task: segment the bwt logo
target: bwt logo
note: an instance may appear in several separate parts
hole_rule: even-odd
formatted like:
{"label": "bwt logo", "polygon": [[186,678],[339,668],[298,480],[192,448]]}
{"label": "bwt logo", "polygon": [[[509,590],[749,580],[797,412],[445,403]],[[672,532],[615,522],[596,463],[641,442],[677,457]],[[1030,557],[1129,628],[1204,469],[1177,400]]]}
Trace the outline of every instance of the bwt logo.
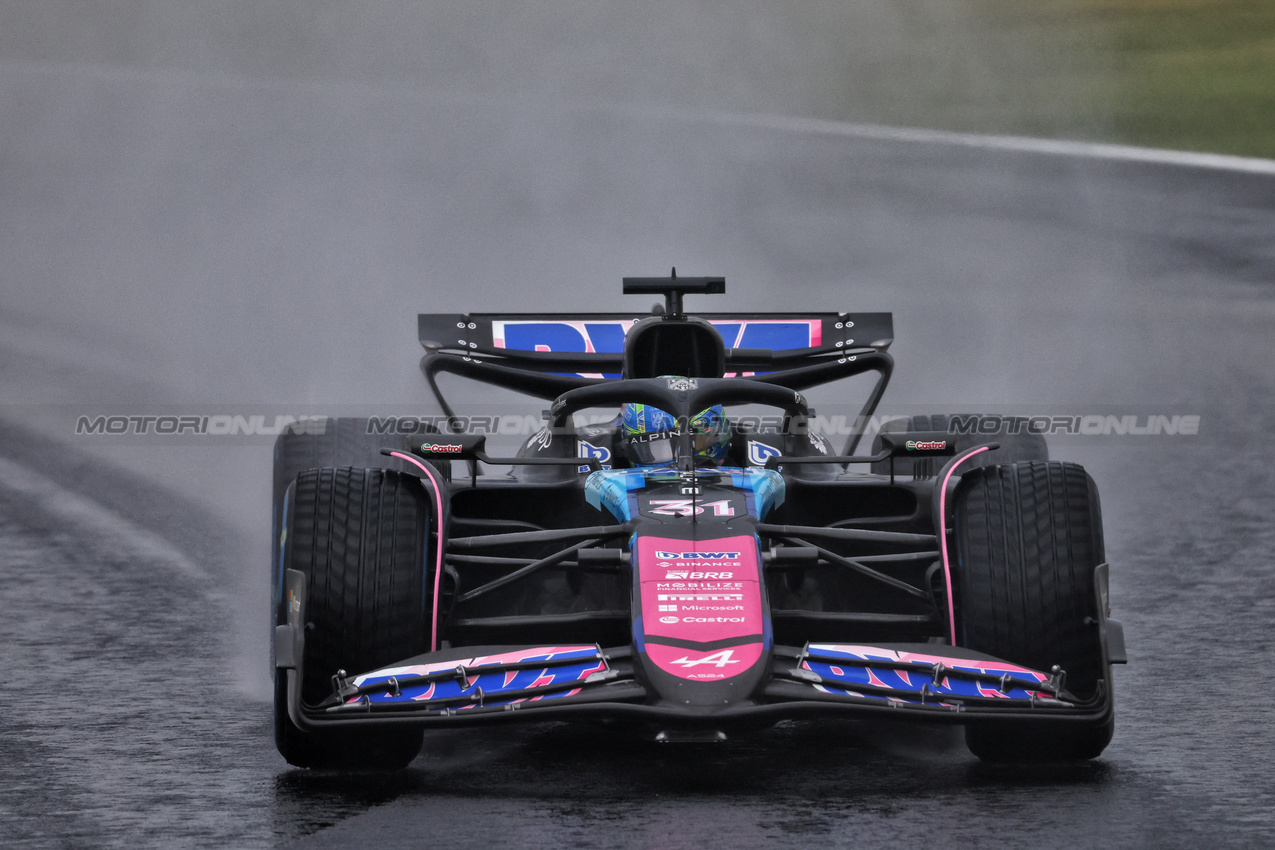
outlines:
{"label": "bwt logo", "polygon": [[[578,443],[578,456],[582,459],[597,459],[602,469],[610,469],[610,463],[612,453],[610,449],[604,446],[597,446],[581,439]],[[581,466],[577,468],[577,472],[585,472],[590,470],[590,466]]]}
{"label": "bwt logo", "polygon": [[747,444],[748,458],[750,465],[764,467],[770,458],[779,456],[782,454],[779,449],[764,443],[749,440]]}
{"label": "bwt logo", "polygon": [[741,552],[700,552],[696,551],[688,552],[670,552],[656,550],[655,558],[673,560],[734,560],[739,558]]}
{"label": "bwt logo", "polygon": [[[569,353],[618,353],[623,351],[625,336],[637,319],[564,320],[545,319],[501,319],[491,321],[494,348],[529,351]],[[757,348],[779,350],[812,348],[822,346],[822,321],[816,318],[768,319],[710,319],[720,333],[728,348]],[[619,378],[619,373],[576,373],[588,377]]]}
{"label": "bwt logo", "polygon": [[[563,320],[542,319],[520,320],[509,319],[492,321],[493,344],[497,348],[530,351],[574,352],[622,352],[626,333],[634,323],[633,319]],[[730,348],[800,349],[820,346],[822,342],[822,324],[818,318],[794,319],[740,319],[710,320]]]}

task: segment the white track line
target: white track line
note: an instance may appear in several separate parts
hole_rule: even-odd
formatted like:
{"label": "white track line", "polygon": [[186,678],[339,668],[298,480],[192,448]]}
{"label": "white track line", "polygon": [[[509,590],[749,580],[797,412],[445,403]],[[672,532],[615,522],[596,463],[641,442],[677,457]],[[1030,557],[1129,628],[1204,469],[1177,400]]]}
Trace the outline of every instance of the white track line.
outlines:
{"label": "white track line", "polygon": [[[677,107],[614,103],[545,103],[544,108],[565,111],[600,111],[623,115],[654,115],[689,121],[802,133],[917,144],[942,145],[1066,157],[1177,166],[1275,176],[1275,160],[1091,142],[1004,135],[990,135],[755,113],[738,113]],[[455,106],[474,104],[527,108],[527,98],[493,97],[422,90],[405,84],[369,83],[332,79],[298,80],[285,78],[249,77],[229,73],[155,68],[125,68],[91,64],[73,64],[32,60],[0,60],[0,73],[103,77],[136,81],[161,78],[177,82],[233,88],[297,89],[312,92],[337,90],[378,96],[394,94]]]}
{"label": "white track line", "polygon": [[944,145],[1070,157],[1191,167],[1268,175],[1275,175],[1275,160],[1216,154],[1189,152],[1101,143],[1014,136],[988,135],[780,116],[716,113],[711,118],[714,122],[792,132],[921,144]]}

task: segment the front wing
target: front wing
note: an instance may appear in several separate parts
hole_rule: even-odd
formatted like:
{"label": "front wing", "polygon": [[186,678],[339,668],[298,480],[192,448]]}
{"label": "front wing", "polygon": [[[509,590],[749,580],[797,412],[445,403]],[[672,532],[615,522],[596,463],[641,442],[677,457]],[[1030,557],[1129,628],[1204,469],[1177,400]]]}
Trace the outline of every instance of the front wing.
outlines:
{"label": "front wing", "polygon": [[770,679],[748,698],[721,707],[656,702],[641,682],[630,647],[605,648],[595,645],[495,648],[463,647],[420,656],[389,667],[354,676],[334,675],[332,695],[318,705],[303,704],[300,697],[304,655],[305,579],[300,572],[288,571],[289,622],[275,630],[276,665],[288,676],[288,713],[302,730],[386,724],[460,725],[517,720],[556,720],[591,716],[644,721],[691,729],[826,715],[882,716],[967,724],[992,720],[1041,720],[1101,723],[1112,713],[1110,690],[1102,684],[1094,697],[1082,702],[1067,692],[1063,672],[1045,673],[949,646],[808,644],[802,648],[774,646]]}

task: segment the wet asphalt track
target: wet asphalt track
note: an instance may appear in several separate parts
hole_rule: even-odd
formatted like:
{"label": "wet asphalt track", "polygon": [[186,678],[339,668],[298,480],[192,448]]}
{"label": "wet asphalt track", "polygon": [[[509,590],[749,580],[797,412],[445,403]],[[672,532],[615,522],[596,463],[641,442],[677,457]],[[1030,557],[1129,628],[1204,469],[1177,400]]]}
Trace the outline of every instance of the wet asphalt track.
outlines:
{"label": "wet asphalt track", "polygon": [[[7,686],[0,695],[0,812],[7,846],[334,846],[373,841],[379,846],[851,846],[889,841],[980,846],[1022,841],[1123,846],[1260,846],[1275,841],[1275,748],[1264,716],[1275,678],[1270,626],[1275,609],[1275,456],[1269,448],[1275,347],[1275,178],[733,128],[702,119],[613,109],[448,101],[408,91],[17,65],[0,68],[0,113],[8,116],[0,159],[0,399],[0,642]],[[1114,613],[1126,626],[1132,664],[1117,671],[1118,732],[1101,761],[1059,770],[983,767],[944,730],[820,725],[787,726],[711,749],[662,749],[586,726],[432,734],[413,769],[388,778],[291,772],[273,751],[266,682],[269,445],[200,446],[75,440],[68,416],[128,404],[386,404],[393,412],[425,404],[416,374],[415,311],[623,309],[619,276],[660,273],[674,262],[686,273],[726,274],[732,309],[884,309],[896,312],[894,412],[982,408],[1087,412],[1096,404],[1202,416],[1200,437],[1064,442],[1054,455],[1084,462],[1098,480],[1106,512]]]}

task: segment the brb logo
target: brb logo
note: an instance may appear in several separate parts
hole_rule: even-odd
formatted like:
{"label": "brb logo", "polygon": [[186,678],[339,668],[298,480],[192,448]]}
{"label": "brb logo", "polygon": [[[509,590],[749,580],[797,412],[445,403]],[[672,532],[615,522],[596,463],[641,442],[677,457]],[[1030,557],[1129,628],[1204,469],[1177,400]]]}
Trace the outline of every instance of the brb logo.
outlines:
{"label": "brb logo", "polygon": [[731,579],[735,576],[732,572],[706,571],[669,570],[666,575],[664,580],[711,580]]}

